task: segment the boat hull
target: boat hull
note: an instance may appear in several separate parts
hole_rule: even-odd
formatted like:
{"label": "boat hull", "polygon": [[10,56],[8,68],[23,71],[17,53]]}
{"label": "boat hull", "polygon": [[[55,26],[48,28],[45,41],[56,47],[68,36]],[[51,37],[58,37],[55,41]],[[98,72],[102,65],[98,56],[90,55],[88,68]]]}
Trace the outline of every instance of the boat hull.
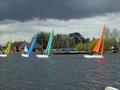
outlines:
{"label": "boat hull", "polygon": [[0,57],[7,57],[7,54],[0,54]]}
{"label": "boat hull", "polygon": [[38,58],[48,58],[48,55],[44,55],[38,54],[35,56]]}
{"label": "boat hull", "polygon": [[85,58],[91,59],[90,58],[92,59],[93,58],[105,58],[101,55],[84,55],[84,59]]}
{"label": "boat hull", "polygon": [[29,55],[27,54],[21,54],[22,57],[29,57]]}
{"label": "boat hull", "polygon": [[106,90],[119,90],[119,89],[112,87],[109,86],[104,89]]}

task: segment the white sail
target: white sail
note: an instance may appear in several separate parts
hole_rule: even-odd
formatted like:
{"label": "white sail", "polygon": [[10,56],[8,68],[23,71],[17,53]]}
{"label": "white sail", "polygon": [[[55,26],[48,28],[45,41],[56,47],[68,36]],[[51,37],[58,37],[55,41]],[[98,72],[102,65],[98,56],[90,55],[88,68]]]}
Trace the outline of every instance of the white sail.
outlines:
{"label": "white sail", "polygon": [[27,44],[26,46],[25,44],[24,51],[24,52],[28,52]]}

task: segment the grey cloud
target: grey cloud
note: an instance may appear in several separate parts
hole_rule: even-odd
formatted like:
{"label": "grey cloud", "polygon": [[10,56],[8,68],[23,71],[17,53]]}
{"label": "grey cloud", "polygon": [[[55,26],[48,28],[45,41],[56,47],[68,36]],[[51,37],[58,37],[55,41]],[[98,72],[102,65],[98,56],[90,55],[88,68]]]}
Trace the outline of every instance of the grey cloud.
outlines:
{"label": "grey cloud", "polygon": [[120,0],[0,0],[0,18],[1,20],[6,19],[23,20],[28,20],[32,18],[37,17],[41,19],[52,18],[63,19],[67,19],[82,18],[94,16],[98,15],[102,15],[106,13],[110,13],[120,11]]}
{"label": "grey cloud", "polygon": [[116,12],[118,13],[113,13],[107,14],[103,16],[97,16],[88,18],[78,19],[61,20],[59,19],[48,19],[42,20],[38,18],[32,19],[27,21],[11,20],[6,20],[0,21],[0,29],[1,27],[0,33],[1,35],[0,40],[0,44],[4,44],[4,46],[9,39],[13,41],[25,40],[30,41],[31,39],[35,33],[40,31],[49,32],[54,28],[55,34],[60,33],[64,34],[68,34],[73,32],[77,32],[81,33],[84,37],[88,37],[90,38],[95,37],[97,38],[101,33],[101,31],[103,23],[104,22],[106,26],[110,28],[110,30],[113,30],[115,28],[118,30],[120,30],[120,26],[119,19],[116,19],[120,17],[120,12]]}

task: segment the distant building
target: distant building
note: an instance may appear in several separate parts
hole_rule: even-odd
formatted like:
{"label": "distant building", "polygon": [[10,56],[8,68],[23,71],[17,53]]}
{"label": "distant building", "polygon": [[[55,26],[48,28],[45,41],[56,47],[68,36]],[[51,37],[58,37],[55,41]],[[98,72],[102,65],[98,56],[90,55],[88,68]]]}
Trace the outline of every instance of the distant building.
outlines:
{"label": "distant building", "polygon": [[[26,42],[27,41],[20,41],[18,42],[14,42],[12,46],[12,51],[15,52],[24,52],[24,47],[27,43],[28,48],[29,48],[31,44]],[[35,48],[34,46],[33,52],[41,52],[43,49],[41,45],[37,43],[36,42]]]}
{"label": "distant building", "polygon": [[12,45],[12,51],[15,52],[23,52],[24,50],[24,46],[26,42],[27,41],[21,41],[17,42],[14,42]]}
{"label": "distant building", "polygon": [[69,35],[70,39],[74,40],[75,44],[80,43],[84,43],[85,42],[85,38],[79,33],[75,32],[76,33],[70,33]]}

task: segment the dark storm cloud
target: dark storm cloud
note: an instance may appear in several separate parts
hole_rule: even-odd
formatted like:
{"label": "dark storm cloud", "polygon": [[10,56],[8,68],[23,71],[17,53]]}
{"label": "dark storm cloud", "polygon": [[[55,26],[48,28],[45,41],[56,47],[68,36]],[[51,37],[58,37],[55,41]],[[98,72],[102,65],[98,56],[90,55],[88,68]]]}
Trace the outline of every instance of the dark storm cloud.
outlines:
{"label": "dark storm cloud", "polygon": [[0,20],[7,19],[24,20],[30,19],[36,17],[40,18],[41,19],[52,18],[65,19],[78,18],[91,17],[89,16],[101,15],[107,13],[111,13],[115,12],[120,11],[120,0],[0,0]]}

